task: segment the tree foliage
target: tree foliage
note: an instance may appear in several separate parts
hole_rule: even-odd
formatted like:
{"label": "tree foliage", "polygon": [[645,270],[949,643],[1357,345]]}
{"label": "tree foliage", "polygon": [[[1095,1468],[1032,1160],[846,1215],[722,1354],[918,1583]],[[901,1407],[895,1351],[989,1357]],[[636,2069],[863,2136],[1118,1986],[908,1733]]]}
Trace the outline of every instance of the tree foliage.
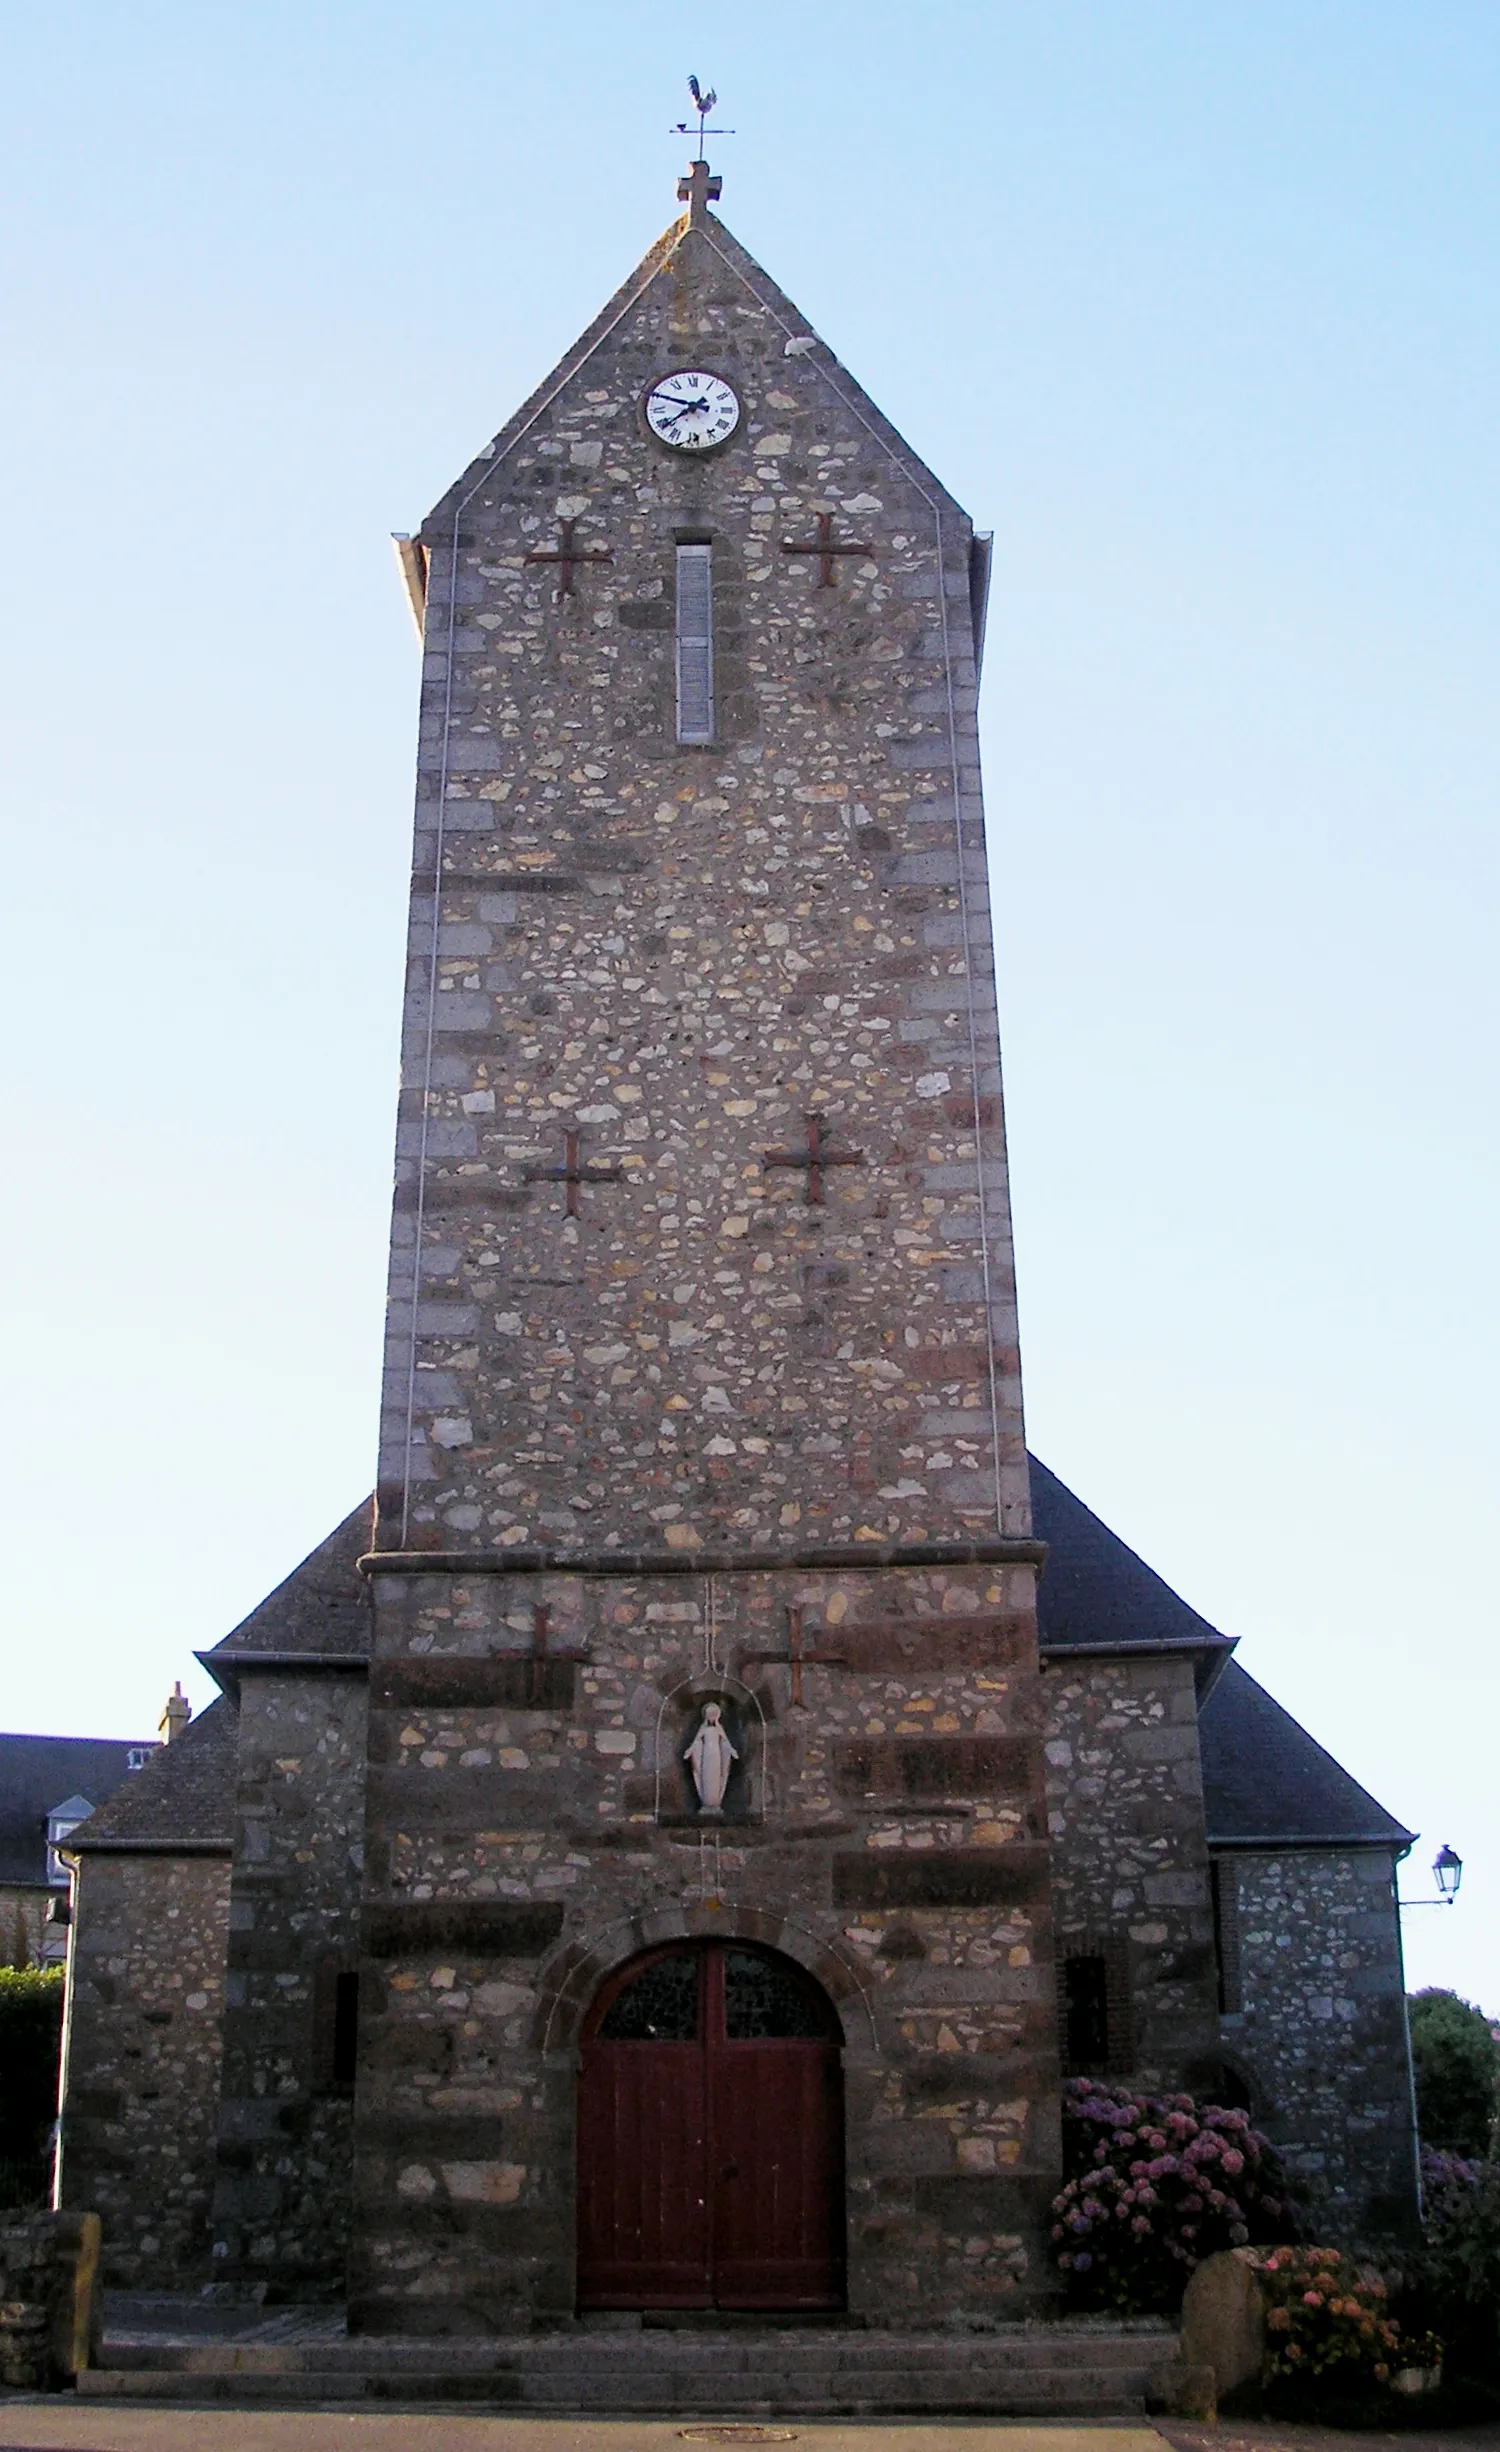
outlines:
{"label": "tree foliage", "polygon": [[1485,2013],[1450,1990],[1430,1988],[1415,1995],[1409,2006],[1419,2134],[1425,2148],[1471,2157],[1482,2157],[1489,2152],[1500,2102],[1500,2052]]}
{"label": "tree foliage", "polygon": [[1458,2362],[1469,2372],[1500,2377],[1500,2164],[1424,2149],[1422,2156],[1424,2227],[1422,2248],[1408,2266],[1408,2297],[1425,2321],[1443,2331]]}

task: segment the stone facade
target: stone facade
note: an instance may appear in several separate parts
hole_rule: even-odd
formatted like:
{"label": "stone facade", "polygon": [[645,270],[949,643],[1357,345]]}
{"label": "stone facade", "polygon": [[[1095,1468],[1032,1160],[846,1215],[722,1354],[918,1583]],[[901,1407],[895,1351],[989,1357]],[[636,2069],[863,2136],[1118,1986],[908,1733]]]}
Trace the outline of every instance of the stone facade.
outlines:
{"label": "stone facade", "polygon": [[304,2298],[342,2289],[348,2248],[352,2082],[335,2064],[339,1977],[357,1973],[366,1735],[366,1680],[362,1670],[303,1674],[282,1667],[241,1672],[234,1870],[228,1919],[223,2058],[213,2216],[215,2275],[231,2285]]}
{"label": "stone facade", "polygon": [[[1031,1546],[978,764],[972,526],[728,233],[708,219],[677,231],[422,531],[429,564],[411,936],[378,1517],[367,1928],[389,1938],[378,2011],[372,1986],[358,2130],[363,2323],[459,2325],[572,2304],[570,2027],[544,2007],[560,1983],[576,2016],[582,1983],[709,1900],[722,1931],[792,1931],[883,2056],[851,2089],[850,2287],[855,2306],[921,2315],[1045,2290],[1038,2219],[1057,2175],[1053,2011]],[[674,595],[684,541],[712,554],[716,737],[710,748],[678,740]],[[670,452],[645,427],[642,394],[671,368],[706,364],[737,387],[743,419],[717,454]],[[683,1791],[684,1712],[712,1696],[742,1735],[744,1810],[708,1843]],[[423,2061],[434,2005],[452,1996],[445,2049]],[[597,557],[561,575],[562,544]]]}
{"label": "stone facade", "polygon": [[1224,2042],[1251,2078],[1254,2115],[1280,2149],[1317,2235],[1347,2241],[1381,2240],[1410,2227],[1415,2213],[1414,2131],[1400,1942],[1391,1851],[1372,1848],[1287,1849],[1273,1851],[1223,1850],[1214,1857],[1226,1972]]}
{"label": "stone facade", "polygon": [[[64,2201],[103,2210],[113,2277],[318,2298],[347,2283],[355,2328],[441,2335],[569,2322],[577,2309],[577,2103],[589,2012],[611,1972],[655,1944],[704,1937],[780,1951],[819,1983],[841,2026],[848,2306],[876,2323],[995,2318],[1056,2304],[1044,2233],[1059,2174],[1058,1988],[1074,2066],[1214,2092],[1223,2073],[1202,1740],[1215,1710],[1220,1830],[1264,1833],[1265,1767],[1298,1756],[1276,1828],[1399,1829],[1230,1663],[1228,1645],[1025,1451],[975,712],[985,550],[960,510],[698,196],[578,345],[403,549],[426,603],[414,857],[376,1524],[360,1508],[211,1655],[226,1696],[79,1839]],[[1299,1923],[1282,1858],[1239,1856],[1246,1999],[1232,2049],[1309,2173],[1316,2135],[1338,2135],[1328,2218],[1354,2202],[1362,2120],[1382,2193],[1399,2192],[1399,2018],[1364,1856],[1320,1856]],[[647,430],[642,395],[671,370],[704,366],[737,388],[741,420],[713,453],[671,452]],[[710,1701],[736,1752],[721,1819],[704,1819],[684,1755]],[[1335,2064],[1304,2041],[1309,1999],[1322,1996],[1359,2079],[1334,2119]],[[681,724],[678,695],[709,642],[713,690]]]}
{"label": "stone facade", "polygon": [[[1057,2159],[1046,1889],[1029,1669],[1030,1569],[985,1572],[581,1577],[392,1576],[376,1620],[397,1638],[373,1663],[368,2016],[362,2046],[356,2320],[370,2327],[461,2329],[573,2308],[576,2028],[602,1975],[640,1947],[687,1932],[767,1941],[810,1968],[840,2007],[845,2034],[851,2305],[919,2320],[958,2305],[993,2311],[1039,2288],[1032,2235]],[[745,1773],[711,1832],[690,1809],[681,1756],[706,1699],[722,1701]],[[536,1599],[551,1610],[557,1650],[544,1700],[530,1698],[526,1640]],[[788,1664],[787,1607],[803,1611],[813,1665]]]}
{"label": "stone facade", "polygon": [[90,1857],[72,1930],[58,2202],[102,2216],[106,2281],[137,2289],[173,2287],[184,2274],[208,2274],[231,1866],[226,1853],[110,1853]]}
{"label": "stone facade", "polygon": [[[503,435],[425,527],[430,567],[378,1546],[410,1549],[799,1547],[1029,1532],[975,712],[970,525],[725,232],[690,231],[572,370]],[[680,748],[672,720],[674,556],[682,536],[713,537],[719,741]],[[709,461],[667,453],[643,427],[642,388],[685,356],[712,358],[742,389],[743,428]],[[816,555],[787,553],[824,518],[870,547],[819,588]],[[595,561],[562,596],[550,553],[565,521]],[[788,1157],[804,1149],[816,1115],[828,1154],[820,1199]],[[550,1182],[574,1130],[590,1185]]]}
{"label": "stone facade", "polygon": [[1213,2089],[1219,2050],[1217,1987],[1194,1667],[1192,1659],[1161,1655],[1076,1663],[1053,1658],[1044,1676],[1047,1782],[1058,1959],[1100,1956],[1109,1974],[1109,2049],[1102,2059],[1081,2058],[1079,2074],[1100,2070],[1146,2087]]}

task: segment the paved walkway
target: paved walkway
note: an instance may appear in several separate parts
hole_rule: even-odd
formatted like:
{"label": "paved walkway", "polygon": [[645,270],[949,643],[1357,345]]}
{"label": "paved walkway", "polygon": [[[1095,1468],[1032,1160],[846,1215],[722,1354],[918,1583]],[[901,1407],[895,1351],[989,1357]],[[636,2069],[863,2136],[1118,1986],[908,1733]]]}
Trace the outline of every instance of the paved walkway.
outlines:
{"label": "paved walkway", "polygon": [[1160,2432],[1175,2452],[1500,2452],[1500,2422],[1449,2429],[1351,2432],[1309,2425],[1227,2421],[1214,2425],[1198,2425],[1169,2419],[1156,2422]]}
{"label": "paved walkway", "polygon": [[735,2446],[800,2446],[800,2452],[1165,2452],[1161,2437],[1146,2424],[1005,2424],[821,2423],[712,2426],[666,2420],[578,2421],[473,2415],[124,2408],[0,2397],[0,2452],[734,2452]]}

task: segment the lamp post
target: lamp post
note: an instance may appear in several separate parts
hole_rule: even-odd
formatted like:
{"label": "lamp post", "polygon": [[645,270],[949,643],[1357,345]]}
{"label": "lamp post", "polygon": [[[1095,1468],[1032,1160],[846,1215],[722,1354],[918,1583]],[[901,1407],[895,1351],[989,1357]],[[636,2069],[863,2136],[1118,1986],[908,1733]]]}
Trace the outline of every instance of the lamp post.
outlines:
{"label": "lamp post", "polygon": [[1461,1857],[1448,1843],[1444,1843],[1433,1863],[1432,1870],[1437,1886],[1436,1897],[1411,1900],[1398,1898],[1399,1909],[1434,1906],[1450,1906],[1454,1903],[1461,1884],[1463,1865]]}

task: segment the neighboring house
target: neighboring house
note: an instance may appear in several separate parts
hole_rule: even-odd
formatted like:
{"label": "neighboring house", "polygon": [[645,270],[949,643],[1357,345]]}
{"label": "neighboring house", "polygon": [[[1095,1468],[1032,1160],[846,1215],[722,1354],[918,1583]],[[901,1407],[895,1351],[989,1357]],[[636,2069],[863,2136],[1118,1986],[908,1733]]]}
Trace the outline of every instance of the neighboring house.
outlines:
{"label": "neighboring house", "polygon": [[60,1961],[65,1953],[65,1924],[48,1916],[52,1903],[66,1904],[69,1873],[56,1854],[58,1845],[157,1751],[152,1742],[0,1733],[0,1963],[15,1963],[23,1950],[31,1963]]}

